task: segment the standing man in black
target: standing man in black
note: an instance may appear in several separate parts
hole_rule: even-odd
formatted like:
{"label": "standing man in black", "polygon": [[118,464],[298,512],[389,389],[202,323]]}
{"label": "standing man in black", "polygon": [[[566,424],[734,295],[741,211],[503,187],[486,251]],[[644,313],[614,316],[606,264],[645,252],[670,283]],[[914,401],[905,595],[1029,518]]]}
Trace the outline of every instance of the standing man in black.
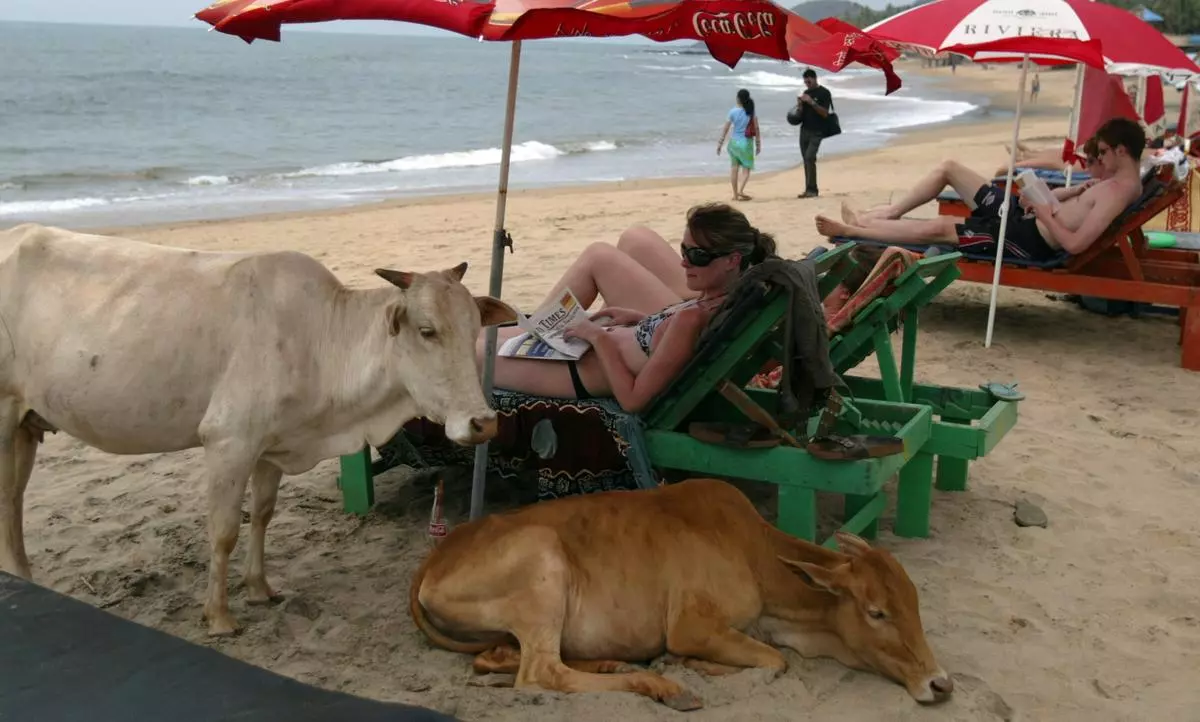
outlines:
{"label": "standing man in black", "polygon": [[816,198],[819,194],[817,179],[816,161],[821,141],[825,137],[826,121],[833,102],[829,90],[818,84],[816,73],[812,68],[804,70],[803,77],[806,89],[797,99],[801,110],[801,121],[799,137],[799,144],[805,168],[805,191],[797,198]]}

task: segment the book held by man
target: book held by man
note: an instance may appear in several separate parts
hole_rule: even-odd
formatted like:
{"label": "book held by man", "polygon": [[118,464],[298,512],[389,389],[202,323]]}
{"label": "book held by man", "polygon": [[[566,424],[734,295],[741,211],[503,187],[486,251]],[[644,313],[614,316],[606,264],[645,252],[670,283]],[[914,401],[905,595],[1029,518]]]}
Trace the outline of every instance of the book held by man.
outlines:
{"label": "book held by man", "polygon": [[517,324],[525,332],[502,343],[498,350],[498,356],[561,361],[577,361],[591,346],[581,338],[565,339],[563,333],[567,327],[587,317],[587,313],[568,287],[557,299],[546,302],[527,318],[518,314]]}
{"label": "book held by man", "polygon": [[1015,179],[1023,197],[1035,204],[1044,205],[1050,205],[1055,210],[1062,204],[1052,192],[1046,182],[1031,169],[1026,169],[1017,175]]}

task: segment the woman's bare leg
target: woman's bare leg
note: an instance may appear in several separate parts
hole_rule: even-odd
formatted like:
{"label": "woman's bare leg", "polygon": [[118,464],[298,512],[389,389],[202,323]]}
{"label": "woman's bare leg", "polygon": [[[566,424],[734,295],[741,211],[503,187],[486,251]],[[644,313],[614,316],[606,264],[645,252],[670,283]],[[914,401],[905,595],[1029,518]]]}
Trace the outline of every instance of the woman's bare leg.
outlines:
{"label": "woman's bare leg", "polygon": [[827,237],[840,236],[898,243],[913,243],[930,242],[957,246],[958,238],[955,226],[957,218],[945,216],[934,219],[917,219],[873,220],[867,225],[853,226],[819,215],[815,218],[818,232]]}
{"label": "woman's bare leg", "polygon": [[[687,288],[685,272],[682,267],[679,253],[658,233],[644,226],[634,226],[622,233],[616,247],[650,272],[665,285],[680,299],[689,299],[698,297],[699,293]],[[611,301],[609,305],[621,305]]]}
{"label": "woman's bare leg", "polygon": [[748,168],[740,168],[740,187],[738,188],[736,193],[738,200],[751,200],[751,198],[745,194],[745,189],[752,171]]}
{"label": "woman's bare leg", "polygon": [[731,163],[730,170],[730,179],[733,196],[733,200],[738,200],[739,193],[738,182],[739,166],[735,163]]}
{"label": "woman's bare leg", "polygon": [[615,246],[607,243],[593,243],[579,256],[549,293],[546,300],[557,299],[565,288],[569,288],[584,307],[589,308],[602,295],[607,305],[633,309],[646,313],[653,313],[680,301],[681,297],[653,273]]}
{"label": "woman's bare leg", "polygon": [[[496,357],[493,385],[497,388],[551,398],[573,399],[577,397],[566,362],[504,357]],[[591,397],[611,397],[611,388],[595,353],[590,351],[577,362],[577,371],[584,386]],[[519,329],[499,329],[501,341],[520,333]],[[483,338],[482,332],[477,347],[477,359],[482,366]]]}

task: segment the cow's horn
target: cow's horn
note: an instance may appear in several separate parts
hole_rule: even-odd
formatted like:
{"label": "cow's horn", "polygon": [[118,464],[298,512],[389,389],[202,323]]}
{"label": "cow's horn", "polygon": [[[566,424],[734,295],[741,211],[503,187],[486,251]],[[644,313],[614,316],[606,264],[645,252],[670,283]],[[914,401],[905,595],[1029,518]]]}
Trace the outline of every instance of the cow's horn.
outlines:
{"label": "cow's horn", "polygon": [[375,270],[376,274],[399,288],[406,290],[411,286],[414,275],[410,272],[378,268]]}

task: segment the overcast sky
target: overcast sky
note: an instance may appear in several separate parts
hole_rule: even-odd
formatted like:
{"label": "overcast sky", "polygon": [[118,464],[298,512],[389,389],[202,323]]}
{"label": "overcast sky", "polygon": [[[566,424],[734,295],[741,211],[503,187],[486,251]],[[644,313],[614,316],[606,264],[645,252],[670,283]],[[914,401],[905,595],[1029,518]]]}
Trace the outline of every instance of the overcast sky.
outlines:
{"label": "overcast sky", "polygon": [[[120,24],[125,25],[165,25],[206,27],[192,18],[192,14],[206,6],[206,0],[0,0],[0,21],[29,21]],[[323,23],[324,28],[346,32],[438,32],[407,23],[366,22]],[[889,0],[857,0],[861,3],[873,7],[884,7]],[[285,32],[302,26],[289,26]],[[312,25],[313,30],[322,25]]]}

